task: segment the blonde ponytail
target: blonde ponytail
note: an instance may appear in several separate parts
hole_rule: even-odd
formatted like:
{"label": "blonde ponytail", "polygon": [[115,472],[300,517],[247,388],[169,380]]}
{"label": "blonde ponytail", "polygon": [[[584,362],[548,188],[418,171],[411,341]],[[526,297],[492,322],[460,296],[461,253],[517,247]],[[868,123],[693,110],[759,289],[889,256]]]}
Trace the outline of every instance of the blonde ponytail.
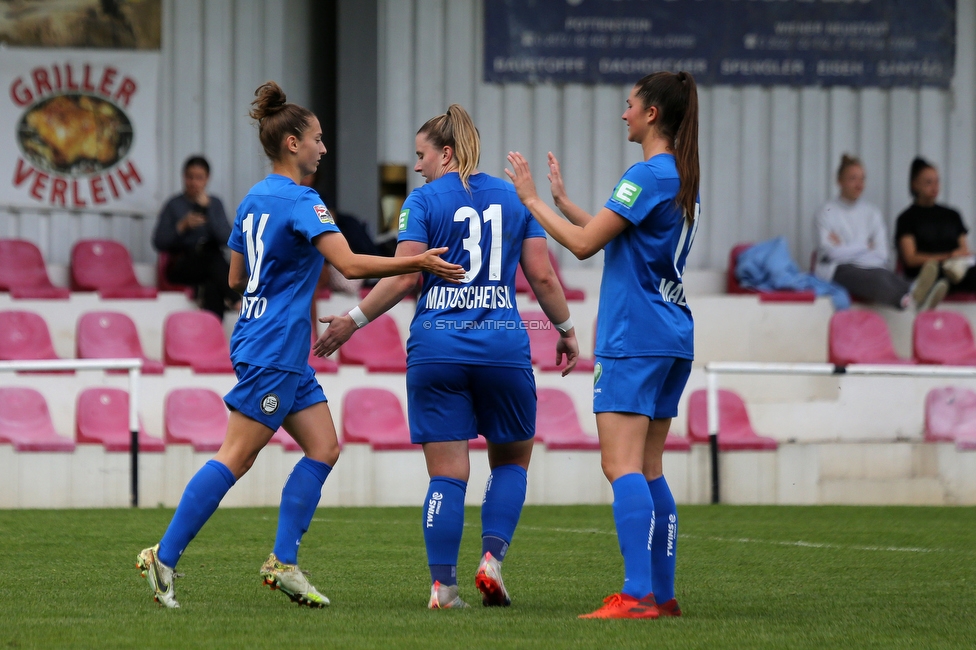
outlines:
{"label": "blonde ponytail", "polygon": [[468,112],[460,104],[451,104],[446,113],[430,119],[419,129],[418,134],[424,134],[435,148],[451,147],[458,167],[457,171],[465,188],[470,191],[468,180],[476,170],[480,160],[480,136]]}

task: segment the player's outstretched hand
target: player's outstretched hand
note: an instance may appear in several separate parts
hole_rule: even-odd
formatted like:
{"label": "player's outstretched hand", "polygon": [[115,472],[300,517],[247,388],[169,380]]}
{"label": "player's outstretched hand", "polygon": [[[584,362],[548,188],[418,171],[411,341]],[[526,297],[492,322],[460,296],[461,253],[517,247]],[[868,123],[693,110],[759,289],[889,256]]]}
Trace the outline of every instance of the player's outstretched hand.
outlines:
{"label": "player's outstretched hand", "polygon": [[510,171],[506,167],[505,172],[512,181],[515,186],[519,199],[526,205],[531,199],[538,197],[537,191],[531,173],[528,162],[522,154],[518,152],[509,152],[507,159],[512,166],[514,171]]}
{"label": "player's outstretched hand", "polygon": [[548,152],[549,173],[547,177],[551,184],[550,188],[553,199],[557,206],[563,201],[567,199],[567,195],[561,173],[560,165],[558,160],[552,152]]}
{"label": "player's outstretched hand", "polygon": [[357,328],[352,318],[348,315],[340,316],[330,316],[321,317],[319,321],[328,325],[326,330],[314,343],[312,347],[315,356],[320,357],[331,355],[356,332]]}
{"label": "player's outstretched hand", "polygon": [[420,261],[423,271],[436,275],[450,282],[459,283],[465,278],[465,270],[461,265],[450,263],[440,257],[449,250],[448,247],[432,248],[420,255]]}
{"label": "player's outstretched hand", "polygon": [[556,345],[556,364],[559,365],[562,361],[564,355],[567,363],[565,368],[561,371],[562,376],[568,375],[576,366],[579,354],[578,344],[574,332],[566,336],[561,336]]}

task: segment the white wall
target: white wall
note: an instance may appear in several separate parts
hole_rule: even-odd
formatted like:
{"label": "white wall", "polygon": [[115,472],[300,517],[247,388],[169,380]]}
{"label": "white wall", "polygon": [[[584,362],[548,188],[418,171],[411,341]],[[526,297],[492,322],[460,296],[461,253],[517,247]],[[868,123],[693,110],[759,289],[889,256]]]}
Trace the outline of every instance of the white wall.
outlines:
{"label": "white wall", "polygon": [[[976,227],[976,0],[958,0],[956,74],[951,90],[794,87],[712,87],[700,89],[703,222],[689,264],[697,268],[724,268],[733,243],[785,235],[800,265],[805,267],[814,246],[812,220],[816,208],[835,191],[833,177],[843,151],[860,155],[867,168],[866,198],[881,207],[892,229],[897,214],[909,204],[908,169],[911,158],[921,153],[943,171],[943,201],[960,209],[967,223]],[[488,84],[482,82],[482,2],[478,0],[379,0],[380,60],[379,161],[413,164],[413,135],[425,120],[444,111],[449,103],[459,102],[470,111],[482,136],[482,171],[501,176],[507,150],[519,149],[539,171],[549,149],[560,157],[571,198],[592,211],[600,207],[627,166],[640,158],[639,147],[627,142],[620,117],[629,88],[615,86]],[[421,180],[411,172],[414,186]]]}
{"label": "white wall", "polygon": [[[222,199],[231,216],[247,190],[269,170],[254,127],[247,115],[257,85],[272,78],[283,87],[290,101],[308,105],[308,0],[163,0],[162,47],[160,69],[158,142],[159,184],[163,198],[181,190],[181,164],[190,154],[203,153],[211,163],[210,191]],[[158,206],[142,216],[24,210],[18,212],[0,211],[0,237],[21,237],[37,242],[49,264],[68,264],[71,245],[79,238],[113,238],[127,244],[136,262],[154,262],[150,239]]]}
{"label": "white wall", "polygon": [[[813,250],[812,217],[818,205],[834,192],[833,177],[841,152],[850,151],[864,158],[868,175],[866,197],[880,206],[890,223],[908,203],[907,179],[909,162],[916,153],[929,157],[943,172],[943,201],[960,209],[966,222],[976,227],[976,0],[958,0],[956,76],[951,90],[722,87],[701,88],[701,139],[704,221],[689,264],[695,268],[723,268],[732,244],[784,234],[803,266]],[[617,86],[482,84],[482,4],[480,0],[378,0],[378,161],[413,165],[413,135],[423,122],[457,101],[470,110],[482,134],[482,170],[501,176],[507,150],[520,149],[537,168],[550,148],[560,157],[572,198],[592,210],[600,207],[626,166],[639,159],[639,148],[627,142],[620,117],[628,88]],[[309,75],[307,29],[308,0],[164,0],[159,120],[159,183],[164,196],[180,190],[180,165],[188,154],[203,152],[212,162],[211,190],[233,210],[248,188],[268,170],[247,111],[256,86],[267,79],[279,80],[293,102],[308,103]],[[67,264],[71,243],[82,237],[111,237],[127,243],[136,261],[154,261],[149,241],[154,218],[28,211],[15,214],[0,211],[0,237],[23,237],[38,243],[51,264]],[[414,186],[421,179],[410,172]]]}

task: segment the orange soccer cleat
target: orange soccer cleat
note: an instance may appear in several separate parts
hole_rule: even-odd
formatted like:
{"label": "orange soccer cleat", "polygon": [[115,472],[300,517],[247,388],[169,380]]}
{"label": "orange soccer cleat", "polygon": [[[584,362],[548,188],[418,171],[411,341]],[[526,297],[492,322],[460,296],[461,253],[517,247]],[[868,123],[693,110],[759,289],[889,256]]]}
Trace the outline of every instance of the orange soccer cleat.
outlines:
{"label": "orange soccer cleat", "polygon": [[592,613],[579,615],[580,619],[653,619],[659,616],[658,609],[653,603],[649,604],[643,599],[638,599],[624,593],[615,593],[604,599],[604,605]]}
{"label": "orange soccer cleat", "polygon": [[675,598],[673,598],[664,603],[656,603],[653,592],[639,601],[646,606],[656,606],[660,616],[665,617],[679,617],[683,614]]}

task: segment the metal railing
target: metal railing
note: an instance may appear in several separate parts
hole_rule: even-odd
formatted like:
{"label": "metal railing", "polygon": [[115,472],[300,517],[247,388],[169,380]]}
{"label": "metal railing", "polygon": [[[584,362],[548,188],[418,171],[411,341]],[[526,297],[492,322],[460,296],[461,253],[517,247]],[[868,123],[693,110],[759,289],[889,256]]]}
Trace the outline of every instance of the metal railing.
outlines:
{"label": "metal railing", "polygon": [[33,371],[88,370],[127,370],[129,381],[129,407],[128,420],[130,435],[130,502],[132,507],[138,507],[139,500],[138,487],[138,468],[139,446],[138,436],[139,426],[138,412],[139,404],[139,381],[144,360],[136,358],[127,359],[78,359],[15,361],[0,361],[0,372]]}
{"label": "metal railing", "polygon": [[710,362],[705,365],[707,406],[707,426],[709,438],[712,492],[712,503],[720,503],[718,448],[719,415],[718,378],[719,374],[786,375],[821,375],[895,376],[976,378],[976,367],[966,366],[944,366],[865,364],[837,365],[826,363],[724,362]]}

